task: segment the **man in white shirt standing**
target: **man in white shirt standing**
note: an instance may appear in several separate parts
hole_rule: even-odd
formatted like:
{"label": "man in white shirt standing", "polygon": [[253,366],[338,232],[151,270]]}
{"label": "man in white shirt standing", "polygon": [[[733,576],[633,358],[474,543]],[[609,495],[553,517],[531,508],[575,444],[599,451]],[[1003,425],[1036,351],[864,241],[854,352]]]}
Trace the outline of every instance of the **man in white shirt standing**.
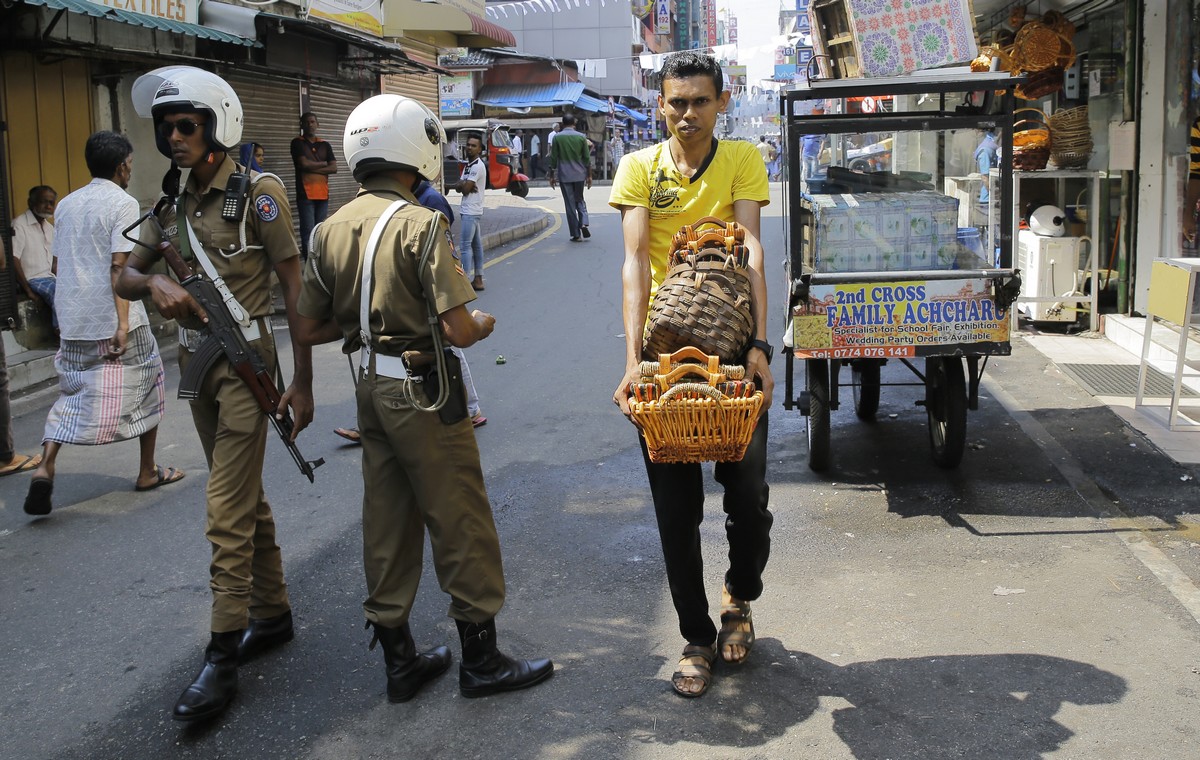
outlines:
{"label": "man in white shirt standing", "polygon": [[484,209],[484,192],[487,181],[487,164],[482,158],[483,145],[482,138],[472,134],[466,141],[464,148],[468,162],[455,188],[463,195],[459,210],[461,230],[460,252],[464,272],[470,277],[473,269],[472,287],[477,291],[485,290],[483,275],[484,257],[481,222]]}
{"label": "man in white shirt standing", "polygon": [[14,220],[13,248],[15,271],[19,283],[28,298],[40,306],[44,303],[53,310],[55,293],[55,265],[51,251],[54,242],[55,228],[50,220],[55,212],[57,193],[52,187],[40,185],[30,189],[27,202],[29,209]]}
{"label": "man in white shirt standing", "polygon": [[57,233],[53,251],[58,261],[58,311],[61,340],[55,364],[61,394],[49,412],[44,433],[42,462],[33,476],[24,507],[26,514],[49,515],[57,455],[63,444],[96,445],[139,438],[140,464],[134,490],[146,491],[184,478],[182,470],[156,465],[154,457],[157,430],[165,405],[163,364],[143,304],[116,297],[112,285],[134,245],[121,232],[138,221],[139,203],[125,191],[131,175],[133,146],[125,136],[106,130],[91,135],[85,147],[85,159],[93,178],[89,184],[65,197],[58,206]]}
{"label": "man in white shirt standing", "polygon": [[530,170],[529,177],[536,178],[540,169],[541,157],[541,139],[535,131],[530,138]]}

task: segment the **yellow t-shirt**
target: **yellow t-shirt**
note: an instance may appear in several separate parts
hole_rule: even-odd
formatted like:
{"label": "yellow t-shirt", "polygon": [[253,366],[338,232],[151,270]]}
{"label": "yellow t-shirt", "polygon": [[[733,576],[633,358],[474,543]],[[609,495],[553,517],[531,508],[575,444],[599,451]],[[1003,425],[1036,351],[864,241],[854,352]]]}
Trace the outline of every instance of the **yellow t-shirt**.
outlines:
{"label": "yellow t-shirt", "polygon": [[631,206],[648,208],[650,217],[649,250],[652,274],[651,298],[665,277],[671,240],[680,227],[708,216],[730,221],[734,219],[734,201],[753,200],[765,206],[769,201],[768,179],[762,158],[754,145],[743,141],[714,141],[718,145],[708,161],[692,178],[685,178],[676,167],[666,141],[622,157],[611,188],[609,204],[615,207]]}

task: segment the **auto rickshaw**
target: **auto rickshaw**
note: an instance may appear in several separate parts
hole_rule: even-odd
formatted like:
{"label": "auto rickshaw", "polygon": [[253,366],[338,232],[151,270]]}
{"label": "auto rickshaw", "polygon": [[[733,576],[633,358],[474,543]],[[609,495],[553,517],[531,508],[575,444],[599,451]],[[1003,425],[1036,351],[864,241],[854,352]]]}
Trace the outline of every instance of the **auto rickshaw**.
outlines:
{"label": "auto rickshaw", "polygon": [[510,126],[494,119],[450,121],[445,124],[448,135],[448,144],[454,153],[444,157],[443,175],[448,186],[459,179],[465,166],[465,145],[468,137],[474,136],[483,139],[484,151],[483,157],[487,164],[487,189],[504,189],[518,197],[525,198],[529,192],[528,177],[520,171],[520,157],[513,152],[513,147],[509,134]]}

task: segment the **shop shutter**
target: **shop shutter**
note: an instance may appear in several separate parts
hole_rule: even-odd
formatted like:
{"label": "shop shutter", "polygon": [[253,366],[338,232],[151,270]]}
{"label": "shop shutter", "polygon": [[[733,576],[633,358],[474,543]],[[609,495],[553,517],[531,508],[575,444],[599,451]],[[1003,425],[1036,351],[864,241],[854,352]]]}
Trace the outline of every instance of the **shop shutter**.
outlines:
{"label": "shop shutter", "polygon": [[416,100],[428,107],[435,114],[440,114],[439,85],[437,75],[431,73],[415,71],[411,73],[387,75],[383,79],[384,92],[388,94],[396,94]]}
{"label": "shop shutter", "polygon": [[360,89],[357,84],[314,81],[309,86],[310,109],[317,115],[320,126],[320,136],[331,144],[338,162],[338,173],[329,177],[329,187],[330,195],[329,210],[331,214],[354,197],[360,187],[351,174],[343,152],[342,141],[346,122],[353,109],[366,99],[375,95],[376,91]]}

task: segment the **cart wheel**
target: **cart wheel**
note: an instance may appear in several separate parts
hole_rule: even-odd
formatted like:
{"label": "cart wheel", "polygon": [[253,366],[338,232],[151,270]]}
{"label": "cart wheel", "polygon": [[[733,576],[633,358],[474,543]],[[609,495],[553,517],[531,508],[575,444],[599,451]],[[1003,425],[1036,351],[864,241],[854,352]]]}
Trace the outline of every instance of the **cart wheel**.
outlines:
{"label": "cart wheel", "polygon": [[830,386],[829,361],[824,359],[810,359],[805,361],[809,404],[809,413],[807,423],[807,434],[810,470],[821,471],[828,469],[830,458]]}
{"label": "cart wheel", "polygon": [[856,414],[861,420],[870,421],[874,419],[879,406],[880,392],[880,378],[881,366],[879,362],[871,360],[855,361],[852,365],[853,395]]}
{"label": "cart wheel", "polygon": [[926,408],[928,417],[930,442],[934,461],[939,467],[954,468],[960,463],[964,452],[967,411],[966,384],[961,360],[954,357],[932,357],[926,360]]}

